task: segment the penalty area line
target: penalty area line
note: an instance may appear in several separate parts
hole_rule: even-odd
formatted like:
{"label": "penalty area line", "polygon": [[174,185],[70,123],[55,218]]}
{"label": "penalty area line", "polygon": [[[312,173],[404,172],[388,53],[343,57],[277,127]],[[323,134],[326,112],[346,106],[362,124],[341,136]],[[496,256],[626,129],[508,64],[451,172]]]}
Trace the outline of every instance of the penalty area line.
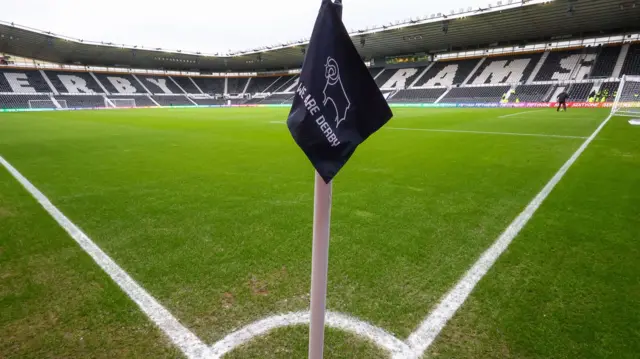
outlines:
{"label": "penalty area line", "polygon": [[523,114],[526,114],[540,112],[547,111],[551,108],[547,108],[543,110],[533,110],[521,112],[510,114],[499,116],[497,117],[500,118],[506,118]]}
{"label": "penalty area line", "polygon": [[432,312],[428,315],[415,332],[408,337],[407,343],[418,356],[423,354],[430,346],[448,322],[467,299],[475,287],[524,227],[566,173],[609,121],[613,115],[609,115],[589,137],[583,143],[525,208],[511,223],[498,238],[480,257],[458,282],[443,298]]}
{"label": "penalty area line", "polygon": [[40,204],[49,214],[111,278],[167,336],[184,354],[188,359],[196,359],[215,358],[209,347],[204,344],[199,338],[185,327],[164,307],[116,263],[79,228],[56,207],[52,204],[50,200],[4,158],[0,155],[0,162],[7,170]]}

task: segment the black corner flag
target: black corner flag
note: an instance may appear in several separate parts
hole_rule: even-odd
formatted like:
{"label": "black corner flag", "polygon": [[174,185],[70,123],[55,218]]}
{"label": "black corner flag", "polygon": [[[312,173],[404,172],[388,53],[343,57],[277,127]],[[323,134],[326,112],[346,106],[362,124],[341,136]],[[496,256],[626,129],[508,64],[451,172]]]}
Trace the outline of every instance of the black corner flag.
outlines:
{"label": "black corner flag", "polygon": [[325,183],[329,183],[344,165],[354,152],[358,145],[384,125],[393,115],[387,103],[352,42],[341,19],[341,4],[335,4],[330,0],[323,0],[306,53],[291,111],[287,123],[293,138],[309,159]]}

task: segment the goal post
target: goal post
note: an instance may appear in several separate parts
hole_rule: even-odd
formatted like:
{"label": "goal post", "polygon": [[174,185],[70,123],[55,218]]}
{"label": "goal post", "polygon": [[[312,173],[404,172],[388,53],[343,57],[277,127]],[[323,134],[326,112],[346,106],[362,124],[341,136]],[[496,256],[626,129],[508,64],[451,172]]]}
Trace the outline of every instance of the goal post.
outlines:
{"label": "goal post", "polygon": [[60,108],[66,108],[64,109],[68,108],[67,102],[66,100],[62,100],[56,99],[56,100],[60,106]]}
{"label": "goal post", "polygon": [[110,98],[109,100],[115,107],[116,108],[132,108],[136,107],[136,104],[135,99],[120,99]]}
{"label": "goal post", "polygon": [[619,116],[632,117],[640,122],[640,76],[631,76],[625,75],[621,80],[617,90],[611,112],[612,115]]}

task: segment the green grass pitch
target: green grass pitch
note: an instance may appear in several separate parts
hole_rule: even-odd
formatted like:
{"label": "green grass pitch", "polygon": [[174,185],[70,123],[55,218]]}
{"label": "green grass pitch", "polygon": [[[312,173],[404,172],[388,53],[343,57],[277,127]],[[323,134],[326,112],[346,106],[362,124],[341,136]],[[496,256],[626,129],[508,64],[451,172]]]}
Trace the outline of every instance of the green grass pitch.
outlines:
{"label": "green grass pitch", "polygon": [[[213,344],[234,330],[270,315],[307,310],[310,281],[313,169],[286,130],[287,109],[167,109],[14,113],[0,114],[0,153],[165,307],[207,344]],[[354,316],[384,329],[404,341],[445,294],[608,115],[606,110],[572,110],[560,114],[551,109],[395,109],[395,118],[359,148],[334,183],[329,275],[328,309]],[[427,351],[425,357],[454,359],[637,358],[640,348],[640,129],[629,125],[627,119],[614,117],[585,151]],[[0,358],[182,358],[180,352],[4,169],[0,167]],[[229,353],[228,358],[306,358],[307,327],[280,328]],[[386,358],[385,353],[361,338],[330,328],[326,336],[326,358]]]}

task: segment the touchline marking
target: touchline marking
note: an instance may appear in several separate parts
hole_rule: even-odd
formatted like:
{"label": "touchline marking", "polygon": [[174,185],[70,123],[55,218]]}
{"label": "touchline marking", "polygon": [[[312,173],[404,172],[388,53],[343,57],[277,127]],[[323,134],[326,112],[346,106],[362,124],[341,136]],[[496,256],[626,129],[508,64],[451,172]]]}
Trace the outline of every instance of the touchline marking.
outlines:
{"label": "touchline marking", "polygon": [[548,134],[517,133],[507,132],[498,132],[482,131],[460,130],[436,129],[414,128],[387,127],[386,127],[382,127],[390,130],[417,131],[433,132],[456,133],[483,134],[492,135],[522,136],[535,137],[565,138],[574,139],[585,139],[588,137],[582,136],[554,135]]}
{"label": "touchline marking", "polygon": [[540,110],[534,110],[521,112],[510,114],[500,116],[497,118],[505,118],[515,116],[522,114],[526,114],[540,112],[547,111],[550,109],[546,108],[548,109]]}
{"label": "touchline marking", "polygon": [[[466,130],[460,130],[438,129],[416,128],[390,127],[386,126],[381,129],[393,130],[412,131],[434,132],[453,133],[482,134],[487,135],[497,135],[516,136],[539,137],[557,138],[576,139],[586,139],[586,136],[575,136],[563,135],[543,134],[522,133],[502,132],[478,131]],[[281,121],[270,121],[271,124],[285,124],[285,122]]]}
{"label": "touchline marking", "polygon": [[491,247],[487,249],[459,281],[451,291],[447,293],[436,307],[421,324],[416,331],[409,336],[407,343],[416,354],[422,355],[429,347],[447,323],[466,300],[474,288],[531,218],[543,202],[570,168],[607,123],[613,115],[609,115],[590,136],[563,165],[552,178],[505,230]]}
{"label": "touchline marking", "polygon": [[188,359],[201,359],[214,357],[209,348],[194,334],[185,327],[165,308],[92,241],[85,233],[73,223],[42,193],[7,161],[0,155],[0,162],[8,171],[42,206],[56,221],[81,247],[118,285],[138,306],[170,339],[184,354]]}

